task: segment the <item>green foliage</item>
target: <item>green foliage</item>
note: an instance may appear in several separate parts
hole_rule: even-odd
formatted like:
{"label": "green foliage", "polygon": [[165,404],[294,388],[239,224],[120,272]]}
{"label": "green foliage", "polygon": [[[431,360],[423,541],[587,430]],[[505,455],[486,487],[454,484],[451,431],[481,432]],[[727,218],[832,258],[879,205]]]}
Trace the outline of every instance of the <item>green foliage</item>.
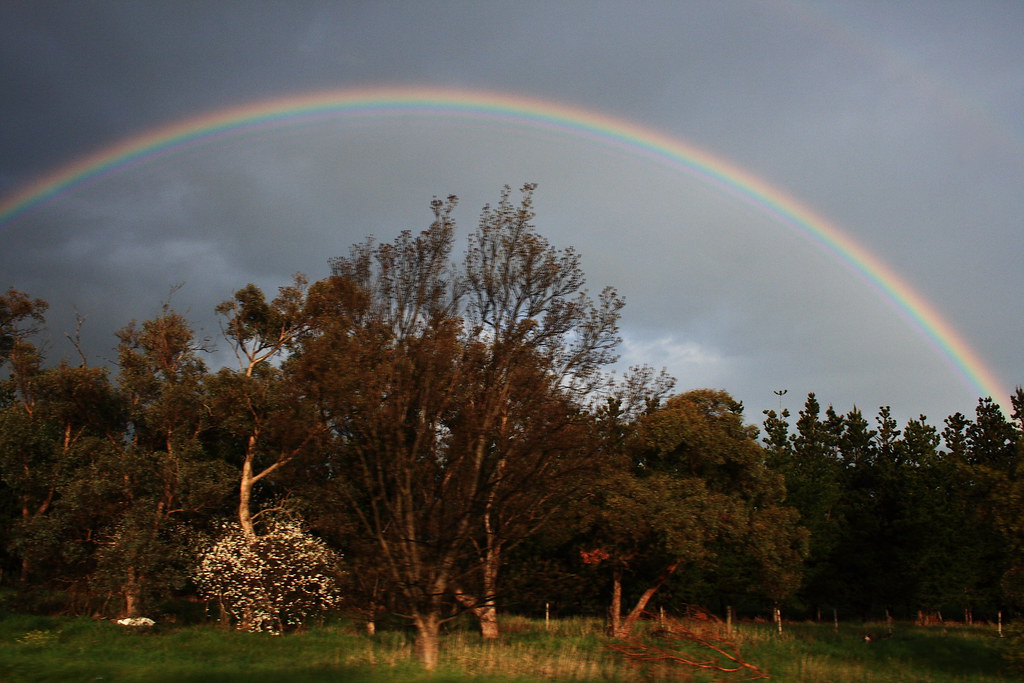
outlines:
{"label": "green foliage", "polygon": [[[756,429],[743,423],[742,406],[724,391],[696,390],[672,398],[621,427],[626,430],[619,453],[611,452],[598,492],[589,502],[593,510],[585,516],[587,543],[581,553],[584,562],[591,565],[605,564],[612,570],[613,590],[611,611],[614,630],[628,631],[653,595],[664,584],[671,591],[673,574],[694,596],[694,586],[704,584],[732,593],[752,593],[774,601],[785,598],[799,586],[802,559],[806,551],[806,534],[797,524],[796,511],[784,505],[783,479],[767,467],[768,455],[756,442]],[[637,596],[626,587],[625,596],[637,601],[620,627],[617,622],[620,586],[635,582],[646,589]]]}

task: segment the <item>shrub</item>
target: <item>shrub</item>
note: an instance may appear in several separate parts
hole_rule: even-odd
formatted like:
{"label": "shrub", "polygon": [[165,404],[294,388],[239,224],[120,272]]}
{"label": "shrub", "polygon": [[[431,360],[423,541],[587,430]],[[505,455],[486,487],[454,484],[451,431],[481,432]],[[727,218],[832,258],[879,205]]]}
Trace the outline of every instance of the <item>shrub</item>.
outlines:
{"label": "shrub", "polygon": [[337,607],[341,601],[339,585],[340,573],[340,557],[321,540],[305,532],[297,522],[286,520],[269,523],[266,534],[248,540],[237,523],[223,524],[221,536],[200,558],[194,578],[202,596],[218,601],[232,615],[239,630],[279,633],[286,629],[298,627],[309,617]]}

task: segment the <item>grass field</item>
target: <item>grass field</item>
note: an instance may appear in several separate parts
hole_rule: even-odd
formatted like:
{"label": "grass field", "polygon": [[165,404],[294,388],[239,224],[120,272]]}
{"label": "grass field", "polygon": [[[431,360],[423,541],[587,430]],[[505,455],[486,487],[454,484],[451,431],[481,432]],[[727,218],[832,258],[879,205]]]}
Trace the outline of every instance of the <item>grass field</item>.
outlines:
{"label": "grass field", "polygon": [[[340,623],[280,637],[227,631],[211,626],[172,627],[159,625],[151,629],[126,629],[109,622],[41,616],[0,615],[0,680],[7,682],[36,681],[528,681],[741,680],[736,676],[708,673],[693,674],[693,669],[665,662],[640,666],[609,649],[598,619],[561,619],[546,628],[544,622],[512,617],[504,619],[505,635],[499,643],[484,643],[468,628],[449,633],[443,642],[441,667],[433,673],[423,672],[412,655],[411,634],[401,630],[385,630],[372,639],[361,634],[352,624]],[[843,625],[836,634],[831,625],[789,624],[781,636],[767,624],[739,624],[730,635],[746,659],[780,681],[838,682],[871,681],[970,681],[987,682],[1021,680],[1007,671],[999,652],[1002,644],[991,627],[919,627],[897,624],[890,638],[870,643],[864,641],[865,631],[885,632],[884,625]]]}

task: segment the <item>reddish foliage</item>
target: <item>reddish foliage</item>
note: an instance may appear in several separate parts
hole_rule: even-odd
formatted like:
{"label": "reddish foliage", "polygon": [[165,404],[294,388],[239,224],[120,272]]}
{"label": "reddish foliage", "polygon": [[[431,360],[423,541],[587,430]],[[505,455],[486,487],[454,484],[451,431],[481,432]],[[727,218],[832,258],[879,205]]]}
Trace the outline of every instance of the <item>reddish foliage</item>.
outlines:
{"label": "reddish foliage", "polygon": [[606,560],[610,559],[611,555],[602,548],[598,548],[589,551],[583,550],[580,551],[580,556],[585,565],[597,565]]}

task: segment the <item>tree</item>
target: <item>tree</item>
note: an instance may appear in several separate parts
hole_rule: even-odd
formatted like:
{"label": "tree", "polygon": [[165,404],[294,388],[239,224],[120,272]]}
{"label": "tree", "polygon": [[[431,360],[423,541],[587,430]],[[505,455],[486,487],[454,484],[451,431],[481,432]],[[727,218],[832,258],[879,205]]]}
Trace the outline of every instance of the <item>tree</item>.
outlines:
{"label": "tree", "polygon": [[210,426],[204,386],[207,369],[198,354],[205,348],[203,340],[197,340],[187,320],[165,303],[158,317],[140,324],[132,323],[119,332],[119,388],[127,413],[127,429],[113,441],[119,449],[116,458],[106,463],[109,471],[107,482],[112,497],[119,502],[115,515],[95,531],[95,542],[104,547],[97,566],[96,580],[121,594],[125,616],[136,616],[148,596],[168,592],[171,580],[183,581],[189,570],[181,549],[186,541],[178,522],[201,515],[224,500],[225,463],[207,455],[204,439]]}
{"label": "tree", "polygon": [[99,382],[105,379],[105,374],[64,366],[49,371],[43,368],[43,352],[32,340],[45,322],[46,302],[12,289],[0,296],[0,361],[5,367],[6,375],[0,385],[0,478],[12,494],[18,514],[10,544],[20,559],[20,583],[27,586],[35,571],[59,552],[60,541],[56,536],[50,514],[63,486],[73,477],[81,440],[89,436],[84,430],[97,427],[90,424],[91,410],[101,409],[102,402],[93,402]]}
{"label": "tree", "polygon": [[571,248],[557,250],[534,230],[532,202],[533,185],[526,185],[519,205],[512,204],[507,186],[497,206],[484,208],[476,231],[471,235],[464,265],[466,307],[463,322],[469,343],[481,349],[479,394],[472,401],[476,424],[469,431],[475,440],[469,447],[491,451],[497,475],[490,489],[475,544],[480,565],[479,596],[470,597],[458,586],[456,596],[478,616],[484,638],[497,638],[496,603],[498,573],[503,553],[514,543],[536,532],[578,483],[577,475],[587,430],[581,403],[605,380],[599,369],[615,360],[614,348],[618,341],[616,325],[622,302],[611,288],[603,290],[599,305],[593,305],[583,288],[585,281],[578,254]]}
{"label": "tree", "polygon": [[[461,268],[451,263],[456,198],[433,201],[434,223],[418,236],[404,231],[390,244],[363,243],[331,263],[334,277],[319,290],[327,297],[313,304],[336,315],[318,316],[294,361],[293,370],[304,381],[304,394],[317,397],[334,439],[331,467],[335,484],[364,530],[376,543],[383,567],[417,630],[416,651],[428,669],[437,665],[440,626],[447,618],[445,604],[456,592],[480,614],[493,615],[498,567],[507,545],[529,535],[545,521],[579,469],[581,453],[572,436],[588,422],[582,403],[587,391],[599,381],[599,368],[613,358],[618,312],[623,302],[609,289],[594,304],[586,294],[576,253],[551,247],[532,227],[532,186],[527,185],[520,205],[513,204],[507,187],[495,209],[486,206]],[[471,596],[462,589],[476,576],[481,593]]]}
{"label": "tree", "polygon": [[816,608],[835,600],[839,588],[836,577],[837,569],[833,554],[843,532],[842,508],[844,459],[840,457],[840,442],[845,441],[846,462],[865,457],[864,450],[870,438],[864,421],[858,410],[851,411],[851,420],[845,421],[829,407],[822,421],[820,405],[815,395],[810,392],[795,424],[796,431],[790,435],[786,413],[777,417],[772,410],[766,412],[764,443],[767,449],[769,468],[783,476],[786,493],[786,504],[799,512],[801,526],[809,532],[809,543],[800,598]]}
{"label": "tree", "polygon": [[[104,609],[105,596],[118,595],[122,614],[135,615],[148,597],[168,593],[173,582],[184,577],[177,520],[197,514],[216,500],[218,466],[204,457],[201,436],[204,426],[201,391],[204,368],[195,354],[199,348],[186,321],[166,305],[158,318],[120,331],[118,383],[113,384],[105,368],[88,368],[85,357],[77,368],[63,362],[51,367],[42,366],[42,357],[21,328],[7,323],[12,372],[6,383],[8,402],[0,411],[0,471],[20,502],[20,519],[11,545],[21,557],[23,583],[34,579],[63,586],[69,596],[81,598],[78,608]],[[20,295],[4,307],[36,322],[39,308]]]}
{"label": "tree", "polygon": [[939,450],[941,439],[935,427],[928,425],[923,415],[907,422],[899,447],[902,451],[902,507],[897,521],[898,545],[894,550],[907,600],[914,600],[921,616],[938,614],[946,606],[955,605],[963,593],[958,588],[964,584],[964,571],[972,562],[963,554],[968,532],[958,503],[962,495],[959,466]]}
{"label": "tree", "polygon": [[312,404],[294,391],[295,386],[282,372],[280,365],[306,328],[305,293],[306,279],[297,274],[292,285],[280,288],[278,297],[268,303],[259,287],[250,284],[236,292],[233,299],[220,304],[215,310],[226,318],[224,332],[239,362],[239,370],[222,369],[210,383],[212,390],[212,411],[221,429],[239,444],[242,452],[239,485],[238,519],[242,531],[251,541],[256,539],[252,498],[254,486],[311,449],[321,432]]}
{"label": "tree", "polygon": [[87,563],[83,557],[95,508],[83,515],[80,480],[87,478],[95,462],[105,459],[111,450],[110,436],[124,428],[121,407],[104,369],[82,367],[74,368],[62,363],[55,367],[39,370],[23,387],[31,393],[31,409],[22,399],[0,411],[0,475],[15,495],[20,514],[13,531],[12,545],[21,559],[20,581],[24,587],[35,579],[58,578],[68,586],[76,586]]}
{"label": "tree", "polygon": [[[593,520],[599,546],[584,556],[586,562],[608,561],[614,573],[610,631],[617,637],[626,637],[656,592],[683,566],[706,571],[728,556],[743,556],[749,569],[747,588],[779,601],[799,586],[800,566],[805,551],[806,533],[798,527],[796,511],[783,505],[784,490],[781,477],[767,469],[765,452],[756,443],[756,429],[743,424],[742,406],[724,391],[696,390],[669,399],[665,405],[638,418],[626,447],[626,458],[604,485]],[[630,570],[647,585],[626,617],[621,619],[622,580]]]}
{"label": "tree", "polygon": [[[1007,538],[1006,531],[1010,529],[1002,520],[1018,518],[1022,510],[1014,504],[1020,500],[1013,492],[1020,474],[1022,433],[1014,422],[1008,419],[1000,407],[990,397],[979,400],[974,421],[967,426],[966,433],[968,446],[965,472],[970,483],[971,513],[969,517],[973,532],[972,545],[978,561],[978,571],[975,584],[969,592],[965,610],[984,605],[991,609],[1000,604],[1001,581],[1014,562],[1012,555],[1014,543],[1011,535]],[[1022,404],[1020,391],[1011,398],[1018,422]]]}
{"label": "tree", "polygon": [[[1021,513],[1024,508],[1024,389],[1018,386],[1011,398],[1013,425],[1015,430],[1016,454],[1015,462],[1004,481],[999,484],[993,493],[996,503],[993,516],[995,525],[1003,540],[1008,558],[1007,567],[1000,581],[1004,603],[1024,612],[1024,517]],[[1018,631],[1014,650],[1018,660],[1024,661],[1024,631]]]}

